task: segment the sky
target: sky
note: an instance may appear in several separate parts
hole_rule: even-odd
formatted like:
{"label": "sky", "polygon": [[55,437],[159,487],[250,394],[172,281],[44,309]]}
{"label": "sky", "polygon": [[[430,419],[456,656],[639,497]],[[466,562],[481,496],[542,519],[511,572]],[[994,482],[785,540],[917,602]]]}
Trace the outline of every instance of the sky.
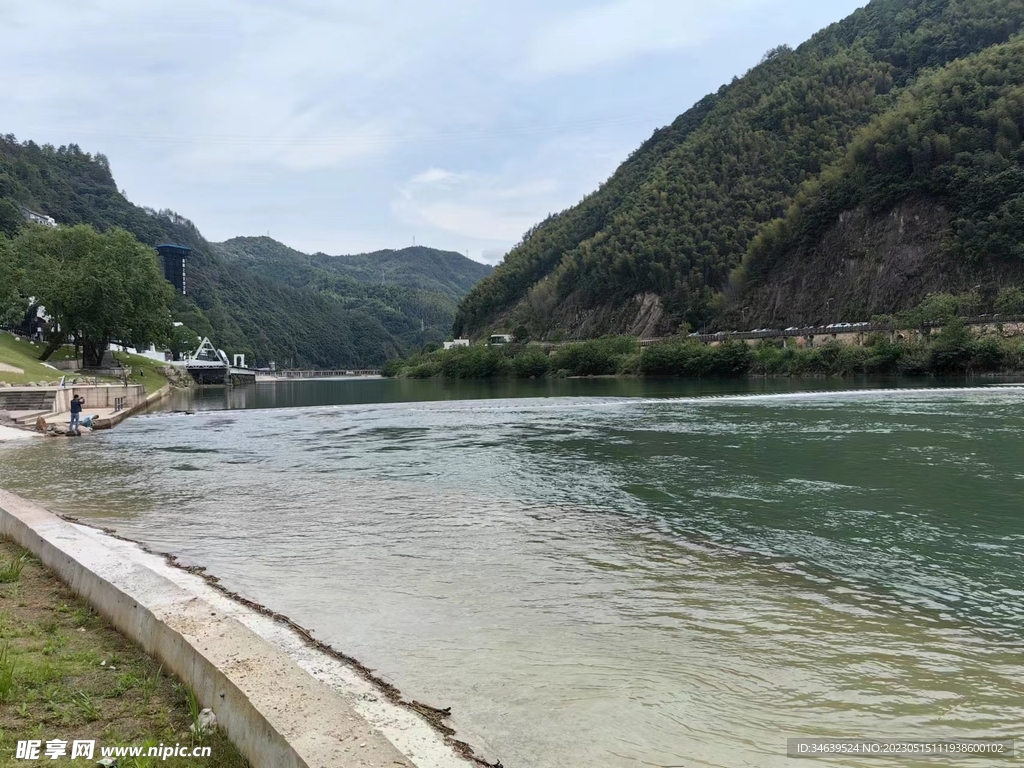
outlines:
{"label": "sky", "polygon": [[195,222],[208,240],[267,234],[301,251],[341,254],[420,245],[459,251],[479,261],[496,264],[530,226],[592,193],[656,128],[666,125],[705,95],[756,65],[765,51],[784,42],[794,46],[865,3],[859,0],[186,0],[37,0],[31,3],[0,2],[0,133],[57,145],[72,143],[107,156],[119,187],[137,204],[176,211]]}

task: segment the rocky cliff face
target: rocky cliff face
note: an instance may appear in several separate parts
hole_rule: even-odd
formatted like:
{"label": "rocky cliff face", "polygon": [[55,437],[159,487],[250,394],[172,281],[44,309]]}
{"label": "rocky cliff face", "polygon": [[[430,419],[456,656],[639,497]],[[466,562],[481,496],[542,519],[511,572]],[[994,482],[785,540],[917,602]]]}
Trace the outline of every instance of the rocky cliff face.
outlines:
{"label": "rocky cliff face", "polygon": [[[559,329],[567,339],[585,339],[599,337],[608,334],[652,338],[673,333],[678,329],[679,321],[666,312],[662,298],[653,292],[639,293],[620,304],[593,307],[574,294],[559,302],[552,297],[538,297],[543,291],[533,291],[530,296],[496,319],[493,328],[509,331],[529,319],[535,320],[540,318],[548,329]],[[552,336],[552,331],[548,330],[544,336]]]}
{"label": "rocky cliff face", "polygon": [[961,293],[977,286],[982,295],[993,295],[1007,285],[1018,284],[1024,276],[1024,264],[997,262],[980,253],[975,261],[955,260],[942,249],[953,225],[951,214],[938,202],[921,198],[905,201],[886,213],[873,215],[862,209],[846,211],[813,248],[791,253],[757,284],[747,286],[728,313],[723,325],[768,327],[866,320],[874,315],[898,312],[920,302],[927,294],[935,292]]}

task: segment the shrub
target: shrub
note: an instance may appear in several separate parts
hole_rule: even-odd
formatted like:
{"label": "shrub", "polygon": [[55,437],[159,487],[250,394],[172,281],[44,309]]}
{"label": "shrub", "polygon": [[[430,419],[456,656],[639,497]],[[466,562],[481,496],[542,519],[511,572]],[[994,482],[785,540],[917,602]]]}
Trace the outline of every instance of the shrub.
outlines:
{"label": "shrub", "polygon": [[970,331],[961,319],[955,318],[947,323],[933,341],[930,348],[930,367],[933,372],[940,373],[953,373],[966,372],[970,367],[975,351],[975,340]]}
{"label": "shrub", "polygon": [[899,359],[897,365],[897,372],[904,375],[924,375],[929,374],[931,362],[929,350],[925,347],[919,346],[909,347]]}
{"label": "shrub", "polygon": [[715,348],[694,340],[664,342],[645,347],[640,355],[637,368],[640,373],[647,375],[666,375],[696,377],[707,376],[720,376],[727,377],[744,375],[749,372],[754,359],[754,353],[745,343],[737,341],[727,341]]}
{"label": "shrub", "polygon": [[1004,366],[1006,355],[1004,347],[999,338],[992,336],[985,336],[977,341],[974,346],[974,352],[970,367],[983,371],[1000,371]]}
{"label": "shrub", "polygon": [[410,368],[406,369],[406,376],[410,378],[424,379],[433,377],[437,375],[441,372],[441,364],[437,361],[429,361],[421,363]]}
{"label": "shrub", "polygon": [[549,366],[548,356],[541,349],[528,348],[512,359],[511,364],[512,374],[519,378],[539,378],[548,374]]}
{"label": "shrub", "polygon": [[1000,291],[994,303],[994,311],[1001,315],[1019,315],[1024,314],[1024,291],[1015,286],[1011,286]]}
{"label": "shrub", "polygon": [[887,340],[883,340],[867,347],[868,353],[863,366],[866,373],[873,374],[889,374],[894,373],[898,370],[899,362],[905,351],[906,346],[893,343]]}
{"label": "shrub", "polygon": [[453,349],[448,351],[441,364],[440,372],[447,378],[472,379],[479,379],[490,378],[505,375],[510,371],[509,359],[500,348],[477,345],[468,347]]}
{"label": "shrub", "polygon": [[729,340],[717,347],[706,347],[711,352],[708,373],[712,376],[733,377],[746,375],[750,370],[753,359],[753,352],[747,344],[741,341],[733,341]]}
{"label": "shrub", "polygon": [[638,368],[643,375],[661,375],[694,376],[703,373],[707,347],[698,341],[669,341],[644,347],[640,355]]}
{"label": "shrub", "polygon": [[755,373],[767,375],[780,375],[788,372],[786,364],[787,360],[782,349],[762,343],[754,352],[753,357],[752,369]]}
{"label": "shrub", "polygon": [[621,359],[635,353],[637,346],[636,340],[630,337],[609,337],[566,345],[556,351],[550,364],[553,369],[567,371],[569,375],[585,376],[600,375],[613,375],[619,371]]}
{"label": "shrub", "polygon": [[639,373],[640,352],[633,353],[619,356],[618,361],[618,368],[617,373],[623,375],[635,375]]}

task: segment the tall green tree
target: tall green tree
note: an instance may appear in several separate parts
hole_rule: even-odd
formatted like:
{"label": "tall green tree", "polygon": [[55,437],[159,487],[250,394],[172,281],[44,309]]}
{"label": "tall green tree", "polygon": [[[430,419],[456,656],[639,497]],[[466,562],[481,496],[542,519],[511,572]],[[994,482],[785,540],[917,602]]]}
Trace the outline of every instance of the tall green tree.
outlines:
{"label": "tall green tree", "polygon": [[17,260],[15,252],[9,240],[0,235],[0,324],[14,324],[23,319],[27,309],[27,301],[20,292],[24,281],[24,271]]}
{"label": "tall green tree", "polygon": [[32,226],[17,238],[13,245],[26,272],[26,288],[55,320],[61,334],[73,334],[81,344],[86,367],[98,366],[110,342],[115,340],[141,348],[168,338],[171,327],[168,307],[174,292],[164,279],[154,250],[141,243],[127,231],[115,228],[100,234],[87,224],[55,230]]}
{"label": "tall green tree", "polygon": [[12,201],[8,199],[0,199],[0,233],[12,237],[16,236],[25,224],[25,220],[20,208]]}
{"label": "tall green tree", "polygon": [[170,334],[168,345],[175,359],[182,359],[189,356],[196,351],[200,343],[200,339],[197,333],[190,328],[184,325],[179,325],[174,327]]}

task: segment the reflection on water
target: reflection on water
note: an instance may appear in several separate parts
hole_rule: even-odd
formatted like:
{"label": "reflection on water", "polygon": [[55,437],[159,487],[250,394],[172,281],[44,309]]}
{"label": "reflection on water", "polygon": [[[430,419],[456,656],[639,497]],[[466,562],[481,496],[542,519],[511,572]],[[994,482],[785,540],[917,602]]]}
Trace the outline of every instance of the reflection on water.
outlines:
{"label": "reflection on water", "polygon": [[[215,395],[248,398],[234,410],[208,410],[137,418],[92,439],[0,448],[0,484],[204,564],[230,587],[290,615],[321,638],[364,660],[416,698],[453,708],[458,722],[487,741],[506,766],[784,766],[786,736],[1013,737],[1023,718],[1020,632],[1024,629],[1024,525],[1020,501],[1024,483],[1024,391],[1010,389],[708,398],[688,385],[665,382],[539,382],[507,390],[417,382],[341,382],[269,384]],[[760,391],[786,386],[761,382]]]}

